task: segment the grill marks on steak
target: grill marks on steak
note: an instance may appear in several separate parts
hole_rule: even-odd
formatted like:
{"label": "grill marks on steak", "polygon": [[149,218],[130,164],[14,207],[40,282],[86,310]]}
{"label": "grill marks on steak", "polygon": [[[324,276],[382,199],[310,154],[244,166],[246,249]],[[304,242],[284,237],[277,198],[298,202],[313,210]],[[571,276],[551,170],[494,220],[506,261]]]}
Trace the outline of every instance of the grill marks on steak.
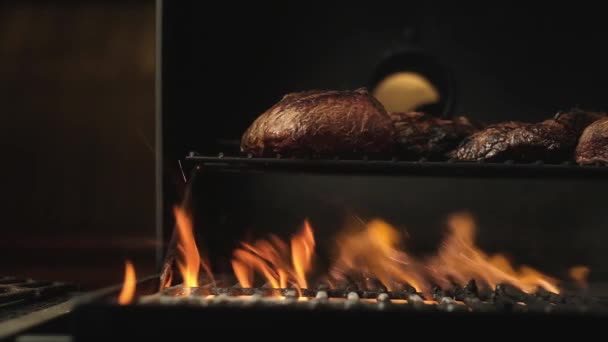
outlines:
{"label": "grill marks on steak", "polygon": [[580,138],[575,152],[576,162],[582,165],[600,163],[608,163],[608,118],[604,118],[593,123],[586,128]]}
{"label": "grill marks on steak", "polygon": [[403,112],[401,113],[390,113],[396,132],[395,138],[397,147],[402,154],[409,158],[418,158],[423,157],[434,159],[445,157],[445,154],[456,147],[463,139],[477,131],[478,127],[472,123],[465,117],[457,117],[452,120],[441,119],[430,115],[418,112]]}
{"label": "grill marks on steak", "polygon": [[456,150],[450,153],[450,157],[464,161],[501,161],[508,160],[527,161],[542,160],[551,162],[570,159],[580,136],[585,127],[604,115],[597,113],[590,113],[576,110],[568,112],[560,112],[552,118],[539,123],[527,123],[511,121],[492,125],[466,138]]}
{"label": "grill marks on steak", "polygon": [[256,156],[268,156],[278,154],[293,156],[314,156],[388,153],[392,150],[394,129],[390,118],[381,104],[364,88],[351,91],[310,91],[288,94],[280,101],[257,118],[243,135],[241,142],[241,151]]}

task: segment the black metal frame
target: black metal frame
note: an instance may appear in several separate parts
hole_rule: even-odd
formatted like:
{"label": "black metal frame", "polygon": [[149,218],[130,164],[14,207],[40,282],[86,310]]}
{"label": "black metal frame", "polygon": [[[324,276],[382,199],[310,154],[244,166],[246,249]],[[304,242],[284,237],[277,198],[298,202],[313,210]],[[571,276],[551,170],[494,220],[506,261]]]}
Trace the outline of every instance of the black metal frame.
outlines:
{"label": "black metal frame", "polygon": [[510,161],[502,163],[445,161],[428,161],[423,159],[416,161],[393,159],[388,160],[360,159],[294,159],[277,157],[273,158],[266,158],[234,156],[227,156],[221,153],[217,156],[203,156],[192,152],[184,160],[210,168],[226,171],[252,171],[256,172],[273,171],[303,173],[301,172],[338,174],[340,173],[406,176],[470,177],[481,178],[489,177],[526,178],[550,178],[601,179],[608,179],[608,167],[603,165],[589,166],[581,166],[568,162],[560,164],[546,164],[541,161],[530,163],[517,163]]}

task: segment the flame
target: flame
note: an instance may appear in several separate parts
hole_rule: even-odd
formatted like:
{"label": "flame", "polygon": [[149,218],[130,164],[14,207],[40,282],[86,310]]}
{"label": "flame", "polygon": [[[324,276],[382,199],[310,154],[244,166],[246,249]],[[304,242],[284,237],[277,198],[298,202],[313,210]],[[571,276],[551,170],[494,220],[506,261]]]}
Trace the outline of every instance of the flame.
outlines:
{"label": "flame", "polygon": [[306,274],[310,271],[312,264],[312,259],[314,252],[315,243],[313,231],[307,219],[304,223],[304,227],[301,232],[293,237],[291,241],[292,259],[293,266],[296,274],[298,286],[302,288],[308,288],[306,277]]}
{"label": "flame", "polygon": [[253,278],[253,269],[249,267],[247,263],[241,260],[244,258],[248,258],[249,256],[248,254],[244,255],[240,255],[245,252],[237,250],[235,253],[235,257],[232,261],[232,266],[236,277],[241,287],[246,288],[252,288],[253,286],[252,282]]}
{"label": "flame", "polygon": [[184,287],[195,287],[199,286],[199,275],[200,267],[202,267],[213,282],[213,278],[209,265],[200,256],[199,252],[193,232],[193,224],[191,218],[182,207],[174,207],[174,214],[176,222],[176,227],[178,234],[178,245],[179,259],[177,264],[183,280]]}
{"label": "flame", "polygon": [[449,286],[451,280],[463,286],[468,280],[473,279],[488,286],[493,287],[502,282],[509,283],[526,292],[533,292],[539,287],[555,293],[559,293],[555,280],[528,266],[523,266],[516,270],[504,256],[499,254],[492,256],[488,256],[475,245],[474,240],[476,227],[473,217],[468,213],[459,213],[450,216],[448,220],[449,233],[437,256],[431,260],[428,266],[435,281],[441,286]]}
{"label": "flame", "polygon": [[[306,273],[310,270],[314,251],[314,237],[312,229],[309,223],[305,221],[303,229],[291,239],[291,257],[287,244],[275,235],[271,235],[268,240],[259,240],[252,244],[242,243],[242,247],[234,251],[232,263],[233,269],[239,283],[243,288],[252,287],[254,271],[260,273],[272,288],[287,288],[291,280],[298,289],[307,287]],[[289,263],[290,258],[293,263]]]}
{"label": "flame", "polygon": [[363,230],[354,232],[348,231],[338,237],[338,256],[331,272],[333,277],[338,279],[343,278],[351,274],[364,274],[377,278],[389,291],[394,289],[393,282],[405,282],[420,291],[423,287],[424,283],[418,271],[418,266],[405,252],[397,249],[402,237],[397,230],[385,221],[379,219],[375,219],[366,224]]}
{"label": "flame", "polygon": [[125,273],[123,285],[122,289],[118,297],[118,304],[122,305],[130,304],[134,297],[136,286],[136,276],[134,266],[128,259],[125,263]]}
{"label": "flame", "polygon": [[569,276],[582,288],[586,288],[587,286],[587,281],[590,271],[589,267],[583,266],[574,266],[576,267],[572,267],[569,271]]}
{"label": "flame", "polygon": [[[528,293],[535,292],[539,287],[551,292],[559,293],[556,280],[526,265],[516,267],[502,254],[488,255],[475,244],[476,225],[472,215],[466,212],[450,215],[447,221],[448,233],[439,250],[432,258],[416,259],[403,249],[403,236],[397,229],[382,219],[374,219],[368,222],[358,221],[337,237],[335,258],[332,263],[328,274],[323,277],[331,288],[340,287],[346,282],[361,281],[363,288],[371,288],[378,281],[390,291],[399,290],[399,286],[407,284],[424,293],[430,293],[432,283],[449,289],[455,283],[462,286],[472,279],[482,286],[493,287],[501,283],[508,283]],[[239,284],[244,288],[254,288],[254,276],[261,276],[271,288],[294,287],[299,290],[310,287],[307,277],[311,274],[316,243],[313,230],[309,222],[305,219],[301,229],[287,242],[274,235],[249,243],[243,243],[233,252],[232,267]],[[193,231],[192,219],[183,207],[174,207],[177,237],[177,265],[183,280],[183,286],[187,288],[199,286],[199,274],[201,266],[213,281],[210,269],[199,253]],[[128,303],[133,296],[135,280],[134,271],[128,262],[124,286],[119,301]],[[570,275],[580,286],[585,286],[589,269],[583,266],[570,269]]]}

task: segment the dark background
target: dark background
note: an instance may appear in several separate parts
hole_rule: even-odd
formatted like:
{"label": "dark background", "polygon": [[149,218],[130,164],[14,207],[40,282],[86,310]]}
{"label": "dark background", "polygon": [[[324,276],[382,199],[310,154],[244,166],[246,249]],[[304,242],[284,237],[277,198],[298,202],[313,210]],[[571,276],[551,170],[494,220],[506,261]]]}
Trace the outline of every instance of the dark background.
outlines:
{"label": "dark background", "polygon": [[154,114],[155,14],[153,1],[58,1],[14,1],[0,3],[0,142],[2,157],[0,176],[2,225],[0,243],[0,273],[44,279],[77,281],[88,288],[118,283],[122,280],[125,258],[133,259],[139,275],[154,272]]}

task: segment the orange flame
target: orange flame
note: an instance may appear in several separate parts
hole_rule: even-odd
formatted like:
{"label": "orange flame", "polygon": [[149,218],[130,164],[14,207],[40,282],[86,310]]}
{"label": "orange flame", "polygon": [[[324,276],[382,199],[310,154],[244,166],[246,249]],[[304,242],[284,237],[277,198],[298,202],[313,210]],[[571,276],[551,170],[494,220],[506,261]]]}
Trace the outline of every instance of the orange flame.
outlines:
{"label": "orange flame", "polygon": [[449,281],[454,281],[462,285],[472,279],[492,287],[502,282],[510,283],[526,292],[533,292],[539,287],[555,293],[559,293],[555,280],[528,266],[522,266],[516,271],[504,256],[499,254],[489,257],[474,244],[475,231],[476,227],[472,216],[467,213],[460,213],[451,216],[448,220],[449,233],[439,253],[429,264],[429,268],[436,282],[441,286],[449,286]]}
{"label": "orange flame", "polygon": [[413,261],[405,252],[397,249],[402,237],[396,229],[383,220],[375,219],[366,224],[363,230],[355,232],[349,231],[338,237],[338,257],[332,269],[332,276],[338,279],[353,273],[369,275],[376,278],[389,290],[394,290],[393,282],[406,282],[418,290],[423,288],[424,282],[418,270],[418,266]]}
{"label": "orange flame", "polygon": [[291,241],[292,259],[292,263],[297,277],[296,281],[300,288],[308,288],[306,277],[306,274],[310,271],[312,264],[312,259],[314,252],[315,243],[313,231],[307,219],[304,223],[304,227],[301,232],[293,237]]}
{"label": "orange flame", "polygon": [[569,271],[569,276],[582,288],[586,288],[587,286],[587,281],[590,271],[589,267],[583,266],[574,266],[576,267],[572,267]]}
{"label": "orange flame", "polygon": [[133,300],[135,292],[136,286],[136,276],[134,266],[128,259],[125,263],[125,273],[123,285],[122,289],[118,297],[118,303],[121,305],[125,305],[129,304]]}
{"label": "orange flame", "polygon": [[193,224],[191,218],[182,207],[174,207],[174,213],[176,221],[176,227],[178,234],[178,245],[179,259],[177,264],[183,279],[183,285],[186,287],[195,287],[199,286],[199,274],[201,265],[209,277],[213,282],[213,277],[208,263],[201,259],[193,232]]}
{"label": "orange flame", "polygon": [[242,248],[235,250],[233,254],[232,267],[241,287],[252,287],[254,271],[259,272],[273,288],[287,288],[289,281],[293,281],[298,289],[307,287],[306,273],[310,270],[314,251],[314,236],[310,224],[306,221],[302,230],[291,239],[291,266],[289,262],[289,251],[286,243],[273,234],[269,240],[258,240],[254,244],[242,243]]}

